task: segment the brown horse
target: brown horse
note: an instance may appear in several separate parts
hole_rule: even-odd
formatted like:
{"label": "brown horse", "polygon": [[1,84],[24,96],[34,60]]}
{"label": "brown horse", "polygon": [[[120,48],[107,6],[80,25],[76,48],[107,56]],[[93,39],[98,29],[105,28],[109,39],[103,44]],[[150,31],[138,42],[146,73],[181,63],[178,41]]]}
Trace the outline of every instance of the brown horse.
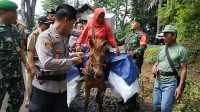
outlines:
{"label": "brown horse", "polygon": [[107,42],[100,39],[95,39],[94,41],[90,39],[89,41],[90,49],[90,56],[86,63],[86,64],[83,70],[85,85],[85,100],[84,111],[86,112],[89,102],[90,89],[93,88],[98,88],[98,93],[96,95],[96,103],[98,103],[99,107],[99,109],[102,109],[103,98],[106,88],[104,80],[104,69],[106,66],[104,60],[105,60],[106,48],[106,44]]}

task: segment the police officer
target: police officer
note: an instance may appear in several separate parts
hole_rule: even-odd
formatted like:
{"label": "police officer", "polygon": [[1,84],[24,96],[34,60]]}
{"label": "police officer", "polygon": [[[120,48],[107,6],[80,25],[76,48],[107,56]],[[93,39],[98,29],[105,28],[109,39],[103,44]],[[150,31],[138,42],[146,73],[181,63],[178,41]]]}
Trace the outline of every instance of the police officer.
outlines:
{"label": "police officer", "polygon": [[57,7],[56,12],[56,20],[52,27],[41,33],[38,38],[36,44],[36,49],[41,65],[40,69],[41,71],[34,77],[30,104],[29,105],[29,112],[66,112],[67,110],[67,99],[66,72],[71,69],[72,64],[78,64],[82,62],[81,58],[85,55],[81,52],[79,52],[69,55],[66,41],[73,25],[76,19],[76,15],[77,13],[76,9],[69,5],[65,4],[62,4]]}
{"label": "police officer", "polygon": [[6,110],[8,112],[19,112],[20,107],[23,102],[23,98],[24,96],[23,94],[24,86],[22,74],[20,58],[24,64],[28,71],[29,71],[29,67],[27,63],[23,53],[23,49],[19,49],[22,47],[21,44],[21,40],[20,33],[17,27],[13,26],[13,24],[16,24],[17,14],[16,9],[18,8],[17,4],[11,1],[7,0],[0,0],[0,105],[2,105],[2,102],[4,98],[6,92],[8,92],[9,96],[8,102]]}
{"label": "police officer", "polygon": [[27,59],[30,66],[30,74],[26,74],[26,81],[25,85],[26,83],[25,89],[26,87],[26,94],[27,92],[26,96],[25,105],[28,106],[30,98],[31,90],[32,81],[36,71],[35,64],[37,61],[38,63],[38,58],[37,54],[35,50],[35,46],[37,38],[39,35],[41,33],[47,29],[49,28],[50,24],[50,23],[47,17],[45,16],[41,16],[40,18],[39,16],[38,22],[39,26],[36,30],[32,32],[28,38],[27,45]]}

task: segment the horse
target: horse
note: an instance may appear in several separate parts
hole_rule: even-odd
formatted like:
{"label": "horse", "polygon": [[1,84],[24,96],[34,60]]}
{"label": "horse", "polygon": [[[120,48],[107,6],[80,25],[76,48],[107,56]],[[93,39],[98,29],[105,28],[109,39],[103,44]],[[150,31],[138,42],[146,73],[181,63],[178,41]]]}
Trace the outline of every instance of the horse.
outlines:
{"label": "horse", "polygon": [[84,111],[87,112],[87,110],[89,102],[90,89],[93,88],[98,88],[98,93],[97,91],[95,102],[98,103],[99,110],[101,110],[103,108],[102,105],[103,101],[104,93],[106,89],[106,86],[104,81],[105,79],[104,75],[104,71],[106,66],[105,62],[106,46],[107,42],[100,39],[96,39],[94,40],[90,39],[89,41],[90,49],[90,54],[89,58],[86,62],[86,64],[82,71],[85,83],[85,98]]}

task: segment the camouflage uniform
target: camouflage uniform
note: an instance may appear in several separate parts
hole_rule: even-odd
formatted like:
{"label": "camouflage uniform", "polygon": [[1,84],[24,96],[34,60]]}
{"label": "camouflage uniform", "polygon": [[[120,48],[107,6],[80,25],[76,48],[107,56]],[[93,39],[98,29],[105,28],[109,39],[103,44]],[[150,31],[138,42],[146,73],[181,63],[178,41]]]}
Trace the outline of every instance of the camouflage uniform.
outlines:
{"label": "camouflage uniform", "polygon": [[20,34],[17,28],[13,26],[6,26],[4,23],[0,22],[0,73],[0,105],[2,105],[3,100],[6,93],[7,91],[9,95],[9,97],[6,111],[9,112],[18,112],[20,108],[22,103],[23,103],[23,99],[24,95],[23,96],[24,86],[23,79],[22,75],[21,64],[19,56],[20,46],[20,40],[21,42]]}
{"label": "camouflage uniform", "polygon": [[133,57],[136,61],[138,68],[140,71],[141,73],[141,68],[143,63],[144,55],[144,51],[146,47],[145,47],[147,43],[147,38],[146,33],[145,33],[141,31],[136,31],[138,32],[133,32],[135,33],[131,32],[129,33],[120,41],[124,41],[125,45],[125,50],[128,54],[132,54],[134,52],[136,53]]}

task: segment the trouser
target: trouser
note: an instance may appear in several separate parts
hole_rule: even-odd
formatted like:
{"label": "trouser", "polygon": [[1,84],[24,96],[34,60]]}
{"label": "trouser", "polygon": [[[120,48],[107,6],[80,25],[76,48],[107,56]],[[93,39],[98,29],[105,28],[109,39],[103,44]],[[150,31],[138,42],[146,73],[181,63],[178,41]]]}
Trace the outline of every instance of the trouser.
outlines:
{"label": "trouser", "polygon": [[163,84],[158,83],[157,80],[155,80],[154,85],[153,101],[153,110],[156,111],[161,109],[162,112],[172,112],[172,110],[174,99],[174,95],[177,85],[177,80],[175,80],[169,83]]}
{"label": "trouser", "polygon": [[144,56],[144,55],[143,51],[139,57],[133,56],[134,57],[132,58],[136,60],[136,64],[141,74],[141,68],[143,64]]}
{"label": "trouser", "polygon": [[33,86],[32,87],[31,100],[29,106],[29,112],[67,112],[67,93],[66,91],[62,93],[52,93],[41,90]]}
{"label": "trouser", "polygon": [[27,107],[29,105],[31,92],[32,88],[32,83],[33,77],[30,77],[32,76],[28,73],[27,72],[27,71],[23,64],[22,63],[22,68],[24,80],[25,90],[25,107]]}
{"label": "trouser", "polygon": [[0,106],[2,106],[2,103],[4,99],[6,92],[8,92],[9,96],[7,104],[6,112],[19,112],[19,110],[23,102],[24,94],[24,84],[23,79],[22,77],[18,78],[6,79],[6,80],[4,79],[5,77],[2,79],[0,79]]}

